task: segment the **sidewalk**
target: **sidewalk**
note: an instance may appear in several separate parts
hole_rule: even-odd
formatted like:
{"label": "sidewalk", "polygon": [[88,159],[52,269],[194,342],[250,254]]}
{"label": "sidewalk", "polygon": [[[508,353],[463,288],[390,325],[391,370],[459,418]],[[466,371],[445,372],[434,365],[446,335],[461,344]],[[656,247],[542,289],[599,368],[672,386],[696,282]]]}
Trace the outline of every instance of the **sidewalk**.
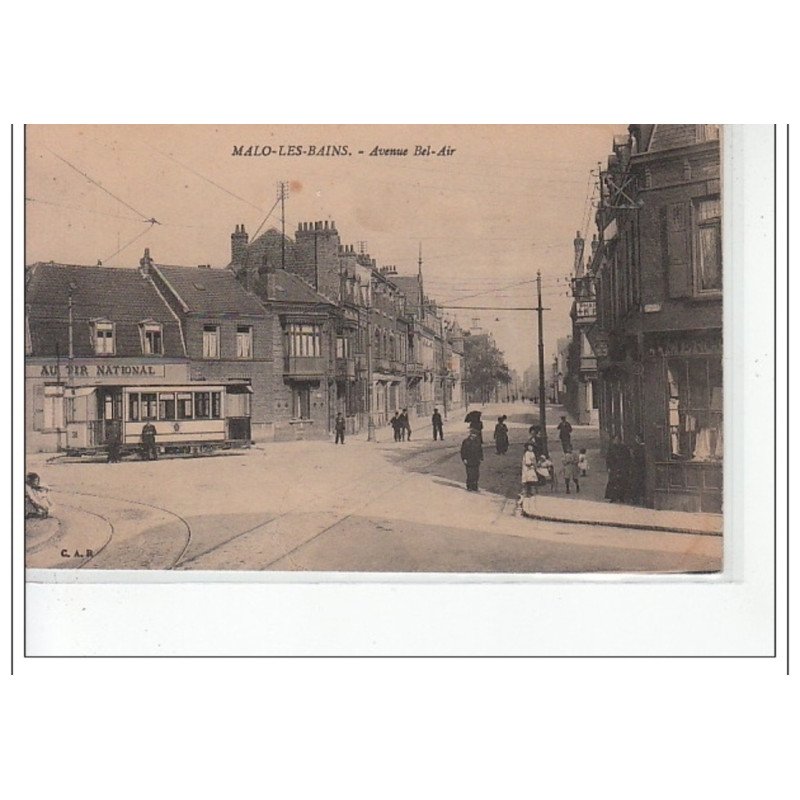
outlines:
{"label": "sidewalk", "polygon": [[561,498],[540,494],[522,500],[522,514],[529,518],[556,522],[619,527],[630,529],[721,536],[723,532],[723,515],[662,510],[587,500]]}

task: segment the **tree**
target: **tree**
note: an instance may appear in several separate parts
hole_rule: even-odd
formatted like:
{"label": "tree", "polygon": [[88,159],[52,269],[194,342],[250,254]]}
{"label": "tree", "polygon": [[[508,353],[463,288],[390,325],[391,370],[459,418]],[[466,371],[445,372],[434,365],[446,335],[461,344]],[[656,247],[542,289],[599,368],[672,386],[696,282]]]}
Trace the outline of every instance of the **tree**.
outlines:
{"label": "tree", "polygon": [[510,370],[504,358],[504,354],[497,347],[489,334],[479,334],[464,337],[464,364],[465,374],[464,383],[470,397],[485,403],[490,400],[498,384],[508,384],[511,380]]}

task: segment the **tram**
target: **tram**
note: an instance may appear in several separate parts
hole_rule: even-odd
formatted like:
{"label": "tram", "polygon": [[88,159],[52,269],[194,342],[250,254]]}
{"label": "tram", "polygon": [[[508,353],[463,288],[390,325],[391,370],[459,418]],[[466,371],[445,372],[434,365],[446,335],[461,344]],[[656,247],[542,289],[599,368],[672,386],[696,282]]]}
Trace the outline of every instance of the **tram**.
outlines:
{"label": "tram", "polygon": [[122,454],[137,452],[141,447],[142,428],[150,422],[156,429],[156,444],[160,451],[168,453],[203,452],[224,447],[242,446],[250,443],[250,386],[242,385],[204,384],[76,387],[65,391],[66,409],[67,454],[79,455],[95,453],[106,450],[109,442],[116,438]]}

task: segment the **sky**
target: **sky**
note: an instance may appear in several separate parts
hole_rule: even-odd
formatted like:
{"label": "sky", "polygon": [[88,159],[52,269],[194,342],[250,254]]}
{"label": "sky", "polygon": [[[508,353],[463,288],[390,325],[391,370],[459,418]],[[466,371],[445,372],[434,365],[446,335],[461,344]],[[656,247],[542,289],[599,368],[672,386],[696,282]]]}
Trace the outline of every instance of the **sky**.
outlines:
{"label": "sky", "polygon": [[[511,126],[490,125],[406,126],[275,126],[247,125],[57,126],[35,125],[26,128],[26,263],[51,260],[63,263],[135,267],[146,246],[157,263],[224,267],[230,260],[230,233],[242,223],[250,234],[280,225],[277,183],[290,183],[285,206],[286,233],[293,236],[299,221],[334,220],[343,244],[362,243],[380,265],[393,265],[402,274],[415,274],[421,245],[426,293],[443,304],[512,307],[536,305],[536,272],[542,273],[546,359],[551,362],[557,339],[571,333],[569,286],[576,230],[591,238],[596,167],[608,157],[614,136],[626,133],[627,125]],[[534,311],[446,310],[467,328],[475,317],[483,329],[491,331],[512,368],[520,373],[537,362],[536,315]],[[406,155],[368,155],[376,149],[408,150]],[[252,156],[232,155],[238,147],[260,153]],[[317,155],[339,150],[347,155]]]}

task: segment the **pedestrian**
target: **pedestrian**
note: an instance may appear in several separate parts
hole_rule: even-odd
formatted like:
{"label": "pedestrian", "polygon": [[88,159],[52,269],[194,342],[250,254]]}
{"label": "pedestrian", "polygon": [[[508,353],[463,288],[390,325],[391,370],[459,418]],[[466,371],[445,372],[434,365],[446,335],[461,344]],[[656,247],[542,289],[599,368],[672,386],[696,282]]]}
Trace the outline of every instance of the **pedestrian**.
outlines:
{"label": "pedestrian", "polygon": [[580,473],[582,477],[587,477],[589,469],[588,456],[587,458],[586,448],[581,448],[579,451],[577,462]]}
{"label": "pedestrian", "polygon": [[522,476],[521,478],[524,497],[531,497],[534,492],[534,487],[538,485],[539,481],[539,477],[536,472],[537,460],[532,443],[528,442],[525,446],[522,463]]}
{"label": "pedestrian", "polygon": [[541,425],[536,424],[529,427],[529,441],[533,444],[535,453],[538,458],[544,455],[545,451],[544,442],[544,438],[542,434]]}
{"label": "pedestrian", "polygon": [[634,443],[630,450],[631,454],[630,464],[629,485],[629,498],[632,503],[639,505],[644,504],[646,489],[646,464],[645,447],[642,434],[638,432],[635,436]]}
{"label": "pedestrian", "polygon": [[335,421],[335,444],[341,443],[343,446],[345,442],[345,436],[346,422],[341,412],[338,412]]}
{"label": "pedestrian", "polygon": [[409,441],[411,440],[411,435],[412,431],[410,423],[409,415],[407,409],[403,408],[400,416],[402,420],[403,424],[403,438]]}
{"label": "pedestrian", "polygon": [[395,411],[394,416],[390,419],[389,424],[393,429],[394,441],[399,442],[401,438],[401,428],[402,422],[399,415],[399,411]]}
{"label": "pedestrian", "polygon": [[504,423],[507,418],[505,415],[499,417],[493,433],[497,454],[504,455],[507,451],[509,446],[508,429],[507,425]]}
{"label": "pedestrian", "polygon": [[433,440],[436,441],[438,436],[438,440],[443,440],[443,422],[442,417],[437,408],[434,408],[432,418]]}
{"label": "pedestrian", "polygon": [[113,421],[109,423],[107,434],[107,463],[117,463],[121,460],[120,450],[121,446],[120,435],[120,428],[117,422]]}
{"label": "pedestrian", "polygon": [[566,416],[561,415],[561,420],[557,427],[559,433],[559,437],[562,447],[562,451],[565,453],[572,451],[571,440],[572,426],[567,420]]}
{"label": "pedestrian", "polygon": [[143,452],[143,457],[147,460],[157,460],[158,454],[158,449],[156,443],[156,428],[149,420],[143,427],[141,437]]}
{"label": "pedestrian", "polygon": [[609,476],[607,487],[605,493],[605,498],[612,502],[623,502],[627,495],[630,470],[630,454],[627,447],[621,442],[620,437],[615,435],[609,445],[606,458],[607,469]]}
{"label": "pedestrian", "polygon": [[555,490],[554,471],[553,462],[545,455],[538,456],[536,469],[538,481],[536,486],[541,487],[550,484],[552,490]]}
{"label": "pedestrian", "polygon": [[460,454],[463,462],[466,468],[466,487],[468,491],[479,491],[478,487],[480,472],[480,464],[483,459],[483,453],[478,430],[474,428],[470,428],[468,437],[462,442]]}
{"label": "pedestrian", "polygon": [[31,472],[26,475],[25,488],[25,502],[24,506],[25,518],[33,517],[38,518],[45,518],[49,517],[53,509],[53,504],[49,497],[49,488],[41,483],[40,476],[36,473]]}
{"label": "pedestrian", "polygon": [[564,452],[562,461],[563,475],[566,493],[570,495],[570,483],[574,482],[575,489],[576,493],[580,493],[578,460],[576,455],[572,451]]}

